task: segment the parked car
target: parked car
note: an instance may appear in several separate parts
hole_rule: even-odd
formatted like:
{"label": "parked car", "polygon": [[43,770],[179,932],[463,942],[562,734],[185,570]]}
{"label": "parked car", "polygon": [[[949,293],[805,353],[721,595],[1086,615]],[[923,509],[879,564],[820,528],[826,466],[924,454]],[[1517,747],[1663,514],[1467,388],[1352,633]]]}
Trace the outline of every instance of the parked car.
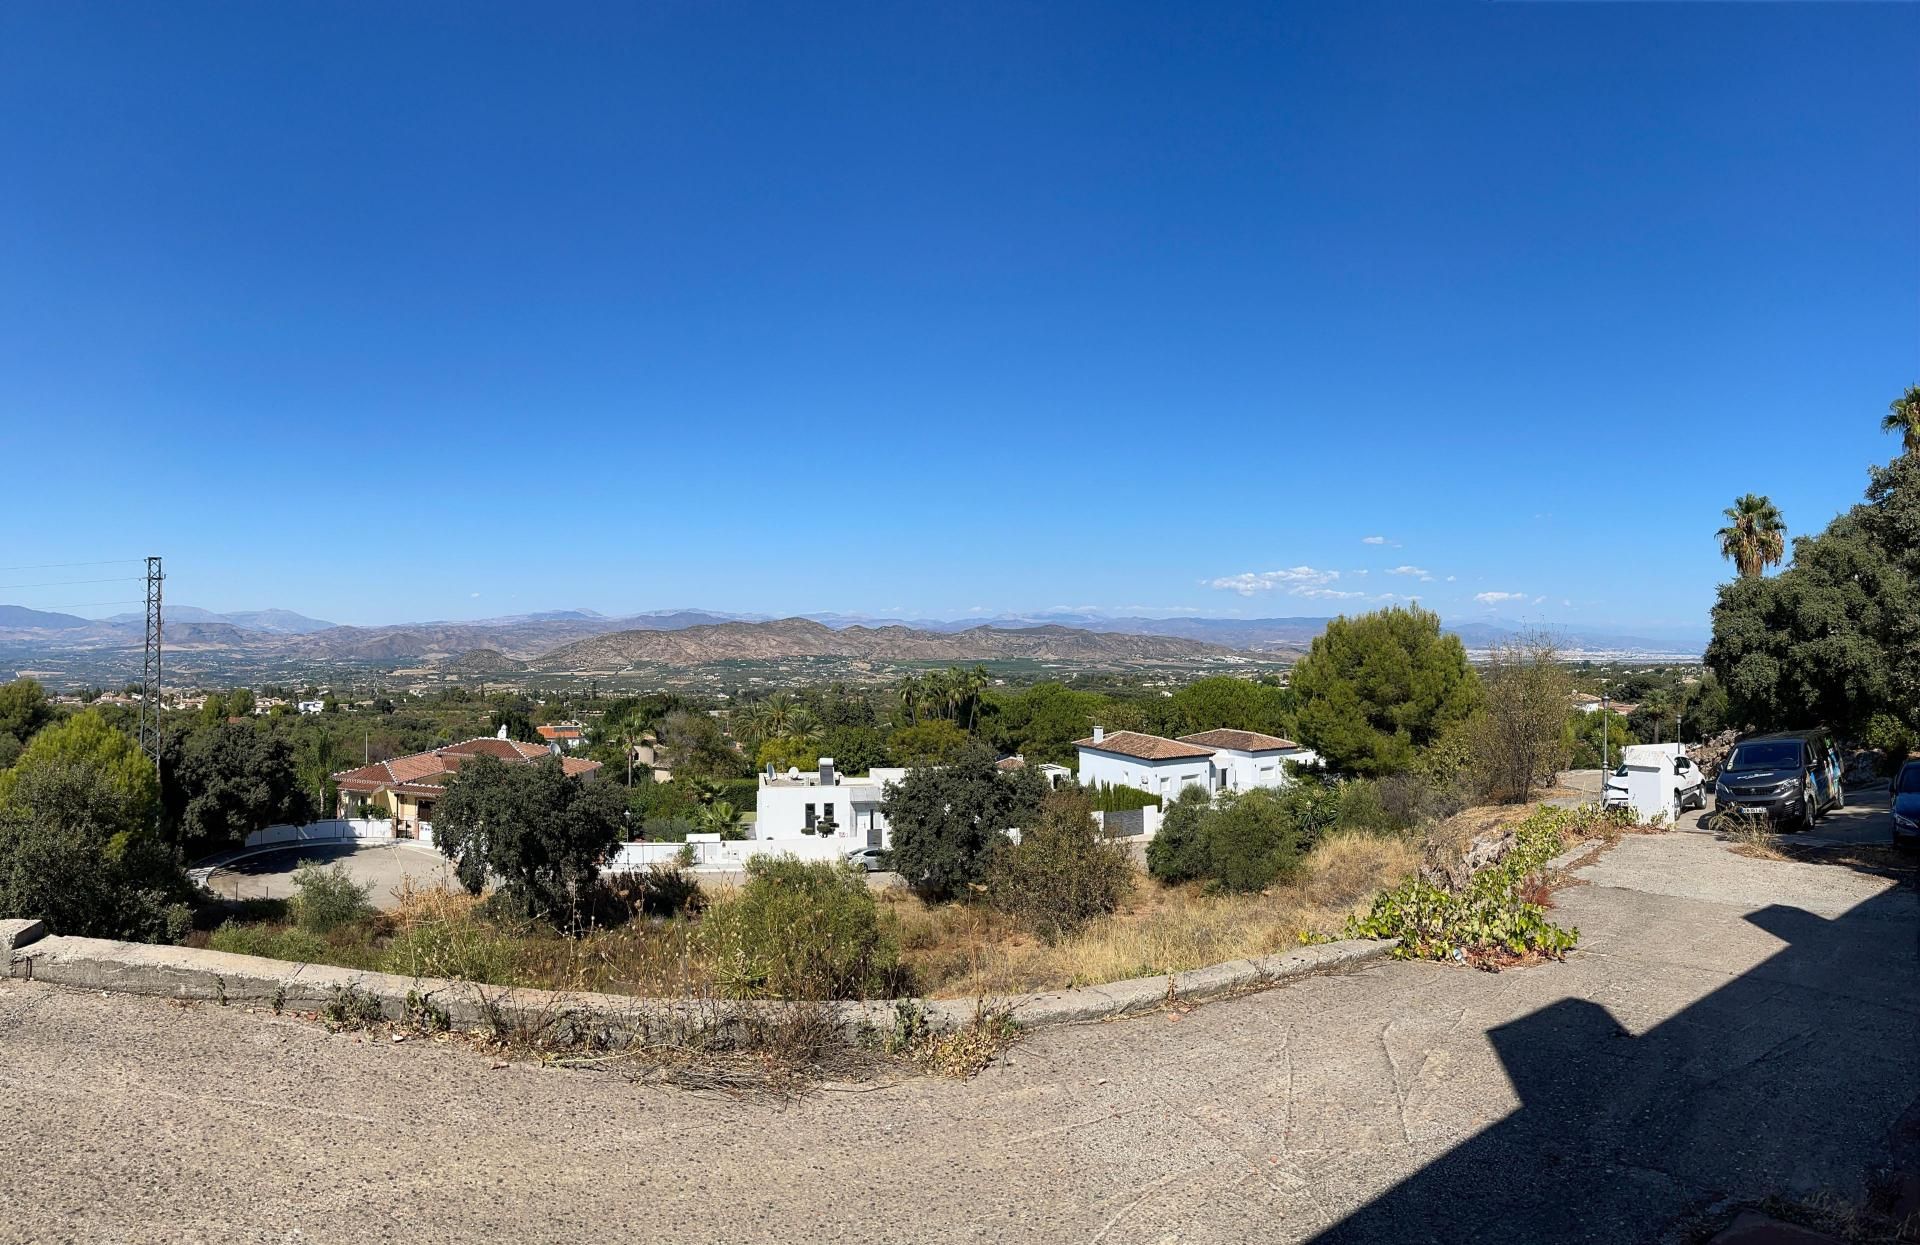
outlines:
{"label": "parked car", "polygon": [[1770,734],[1739,741],[1728,755],[1715,786],[1715,810],[1719,813],[1744,812],[1763,816],[1775,824],[1805,829],[1843,801],[1834,765],[1837,754],[1825,733],[1817,730]]}
{"label": "parked car", "polygon": [[852,850],[845,855],[848,863],[867,872],[884,871],[892,868],[890,851],[884,848],[870,846]]}
{"label": "parked car", "polygon": [[1920,845],[1920,759],[1904,763],[1891,785],[1890,800],[1894,841],[1898,845]]}

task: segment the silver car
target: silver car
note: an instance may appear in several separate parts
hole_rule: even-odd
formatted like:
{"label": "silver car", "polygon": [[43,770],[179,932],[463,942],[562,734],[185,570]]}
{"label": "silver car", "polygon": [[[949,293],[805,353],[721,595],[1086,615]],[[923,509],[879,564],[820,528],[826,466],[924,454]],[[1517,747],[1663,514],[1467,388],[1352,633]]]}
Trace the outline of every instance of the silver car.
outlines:
{"label": "silver car", "polygon": [[884,871],[891,867],[889,850],[880,847],[870,846],[856,849],[847,853],[845,858],[848,863],[867,872]]}

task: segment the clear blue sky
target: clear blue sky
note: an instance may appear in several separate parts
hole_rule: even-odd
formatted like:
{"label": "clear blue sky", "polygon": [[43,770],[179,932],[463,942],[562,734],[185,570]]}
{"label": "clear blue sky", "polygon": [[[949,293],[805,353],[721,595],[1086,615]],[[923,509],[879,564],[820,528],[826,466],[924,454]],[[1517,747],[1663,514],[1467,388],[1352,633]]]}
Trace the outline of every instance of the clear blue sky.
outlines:
{"label": "clear blue sky", "polygon": [[[12,505],[0,566],[165,554],[171,599],[217,609],[281,606],[344,622],[471,617],[567,606],[956,615],[1060,606],[1246,615],[1324,614],[1412,594],[1449,616],[1701,629],[1724,566],[1711,536],[1733,494],[1771,493],[1796,533],[1823,526],[1895,449],[1876,421],[1920,369],[1920,5],[1090,5],[107,5],[45,2],[0,5],[0,446]],[[119,584],[0,590],[0,600],[46,607],[95,603]]]}

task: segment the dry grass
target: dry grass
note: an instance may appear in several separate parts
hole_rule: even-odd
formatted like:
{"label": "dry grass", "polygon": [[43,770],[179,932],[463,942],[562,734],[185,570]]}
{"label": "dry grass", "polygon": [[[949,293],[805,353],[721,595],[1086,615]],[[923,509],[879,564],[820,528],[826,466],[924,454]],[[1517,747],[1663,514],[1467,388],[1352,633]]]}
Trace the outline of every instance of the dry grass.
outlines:
{"label": "dry grass", "polygon": [[1790,859],[1781,850],[1779,837],[1764,817],[1729,813],[1720,815],[1716,818],[1719,837],[1733,845],[1731,851],[1755,859],[1782,861]]}
{"label": "dry grass", "polygon": [[[924,997],[989,997],[1086,985],[1193,969],[1229,960],[1272,954],[1299,944],[1302,935],[1339,937],[1348,916],[1365,908],[1373,894],[1417,870],[1421,849],[1412,839],[1342,831],[1317,846],[1294,877],[1255,895],[1209,894],[1198,884],[1169,887],[1140,876],[1119,911],[1052,946],[982,904],[927,905],[905,890],[877,893],[883,929],[896,941],[917,993]],[[367,948],[385,971],[416,977],[443,977],[572,993],[592,991],[660,998],[703,999],[718,995],[712,969],[693,940],[694,921],[637,919],[619,927],[569,939],[535,923],[503,921],[485,914],[480,899],[453,888],[404,886],[394,907],[377,918],[380,946]]]}
{"label": "dry grass", "polygon": [[928,907],[906,893],[890,892],[881,898],[883,914],[924,994],[930,997],[976,997],[1051,990],[1193,969],[1228,960],[1271,954],[1298,944],[1301,934],[1338,936],[1348,916],[1363,907],[1375,891],[1415,871],[1419,861],[1418,847],[1406,839],[1343,832],[1318,845],[1293,879],[1253,895],[1208,894],[1197,885],[1165,887],[1141,877],[1119,911],[1052,947],[977,904]]}

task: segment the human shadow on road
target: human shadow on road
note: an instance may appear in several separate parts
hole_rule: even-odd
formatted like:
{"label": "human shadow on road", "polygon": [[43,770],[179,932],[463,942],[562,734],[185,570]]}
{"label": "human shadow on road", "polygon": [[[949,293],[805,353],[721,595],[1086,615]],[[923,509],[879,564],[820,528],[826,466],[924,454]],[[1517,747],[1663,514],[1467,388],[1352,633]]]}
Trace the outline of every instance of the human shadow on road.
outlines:
{"label": "human shadow on road", "polygon": [[1663,1239],[1671,1224],[1724,1198],[1752,1199],[1771,1193],[1860,1192],[1874,1163],[1885,1160],[1887,1133],[1920,1094],[1920,974],[1915,955],[1920,926],[1910,880],[1830,920],[1790,907],[1773,905],[1746,918],[1787,944],[1775,954],[1638,1037],[1622,1028],[1604,1007],[1582,1000],[1564,1000],[1488,1033],[1523,1105],[1511,1115],[1449,1152],[1316,1237],[1321,1242],[1637,1241]]}

